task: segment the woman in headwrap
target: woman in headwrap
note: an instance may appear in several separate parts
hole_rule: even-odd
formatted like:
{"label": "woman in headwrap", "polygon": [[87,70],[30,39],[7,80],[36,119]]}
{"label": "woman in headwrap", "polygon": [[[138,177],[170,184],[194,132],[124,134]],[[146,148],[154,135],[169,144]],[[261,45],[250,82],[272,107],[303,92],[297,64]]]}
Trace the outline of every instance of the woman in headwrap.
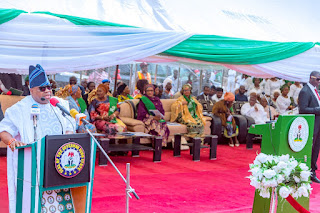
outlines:
{"label": "woman in headwrap", "polygon": [[177,99],[178,100],[174,102],[171,107],[171,122],[175,122],[176,121],[179,123],[185,124],[187,127],[188,135],[186,136],[203,136],[204,132],[205,120],[203,116],[202,111],[203,109],[201,104],[197,101],[195,97],[191,96],[191,92],[192,88],[190,84],[185,84],[182,88],[181,92],[182,96]]}
{"label": "woman in headwrap", "polygon": [[174,94],[173,94],[171,90],[172,88],[172,79],[168,78],[164,80],[163,85],[164,90],[162,95],[161,98],[162,99],[172,99]]}
{"label": "woman in headwrap", "polygon": [[137,82],[136,86],[137,88],[134,92],[133,94],[134,98],[134,99],[138,99],[142,97],[144,93],[144,89],[145,89],[144,87],[148,84],[148,80],[144,79],[139,79]]}
{"label": "woman in headwrap", "polygon": [[125,100],[129,100],[134,98],[130,95],[130,90],[128,86],[124,83],[123,83],[119,85],[117,89],[118,97],[118,102],[121,103],[119,102],[124,102]]}
{"label": "woman in headwrap", "polygon": [[[235,101],[235,97],[232,92],[227,92],[224,96],[224,100],[221,100],[215,104],[214,105],[212,111],[213,114],[219,117],[220,117],[222,125],[224,129],[224,135],[225,137],[230,139],[229,144],[230,147],[238,146],[240,145],[238,140],[237,137],[239,133],[239,131],[234,118],[233,118],[232,114],[234,114],[232,106],[234,99]],[[232,138],[234,138],[234,143],[232,139]]]}
{"label": "woman in headwrap", "polygon": [[[73,109],[74,109],[80,113],[84,113],[87,117],[88,121],[90,119],[89,114],[87,110],[87,106],[81,95],[81,90],[78,84],[74,85],[67,85],[63,88],[59,88],[61,89],[57,92],[56,91],[56,96],[57,96],[64,99],[68,101],[70,110]],[[81,126],[77,126],[76,129],[79,132],[86,132],[84,127],[82,124]],[[92,132],[95,132],[95,128],[93,126],[89,125],[88,124],[88,128],[91,129]]]}
{"label": "woman in headwrap", "polygon": [[92,101],[89,107],[89,112],[91,119],[92,122],[96,127],[99,132],[104,133],[111,135],[115,135],[118,132],[123,132],[127,129],[125,124],[120,120],[118,116],[119,116],[120,109],[117,103],[118,102],[117,98],[112,97],[107,95],[108,91],[108,87],[104,84],[100,84],[97,89],[97,94],[96,98]]}
{"label": "woman in headwrap", "polygon": [[154,116],[154,114],[149,110],[157,110],[164,115],[164,110],[161,102],[159,98],[155,96],[154,95],[154,86],[151,84],[149,84],[145,86],[145,95],[141,97],[137,107],[138,114],[137,115],[137,119],[143,121],[147,130],[147,133],[153,135],[162,136],[163,140],[163,146],[166,146],[168,139],[170,133],[167,125],[165,120],[162,118],[158,116]]}

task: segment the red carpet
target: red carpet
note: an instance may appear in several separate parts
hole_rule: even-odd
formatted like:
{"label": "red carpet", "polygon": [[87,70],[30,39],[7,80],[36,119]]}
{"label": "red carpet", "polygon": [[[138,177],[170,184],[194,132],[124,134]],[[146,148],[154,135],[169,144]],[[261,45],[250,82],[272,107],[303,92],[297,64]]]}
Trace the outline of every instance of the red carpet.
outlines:
{"label": "red carpet", "polygon": [[[251,212],[254,193],[254,188],[249,185],[249,180],[244,177],[249,176],[248,169],[248,164],[252,162],[255,157],[257,152],[260,151],[259,146],[255,145],[253,150],[246,150],[244,145],[232,148],[225,145],[218,145],[217,160],[208,160],[208,154],[209,150],[204,148],[201,152],[201,162],[192,162],[189,151],[182,151],[182,156],[178,158],[173,157],[172,150],[163,150],[162,159],[162,163],[152,163],[152,152],[145,151],[140,153],[140,158],[124,157],[112,157],[112,159],[119,168],[122,173],[125,174],[125,163],[131,163],[131,184],[142,200],[137,200],[134,198],[130,200],[130,212],[141,212],[145,213],[160,212],[186,213],[191,212]],[[111,212],[109,213],[125,212],[125,185],[111,165],[104,167],[96,166],[95,180],[93,191],[92,212]],[[6,158],[0,157],[0,189],[3,193],[0,203],[0,212],[8,212],[8,202],[6,178]],[[320,204],[318,201],[320,197],[320,185],[313,184],[313,192],[310,199],[310,212],[320,212]]]}

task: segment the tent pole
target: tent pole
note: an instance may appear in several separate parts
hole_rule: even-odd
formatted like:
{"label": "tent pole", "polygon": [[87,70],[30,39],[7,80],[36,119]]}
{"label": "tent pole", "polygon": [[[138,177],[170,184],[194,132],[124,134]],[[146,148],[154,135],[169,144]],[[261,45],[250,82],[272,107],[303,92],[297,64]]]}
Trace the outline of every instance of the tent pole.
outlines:
{"label": "tent pole", "polygon": [[180,86],[180,72],[181,68],[179,64],[178,75],[178,86],[177,84],[178,91],[179,93],[179,89],[181,85],[182,86],[181,84]]}
{"label": "tent pole", "polygon": [[203,81],[203,71],[201,68],[200,73],[200,80],[199,78],[200,82],[199,80],[199,86],[198,95],[200,95],[202,87]]}
{"label": "tent pole", "polygon": [[131,64],[130,67],[130,75],[129,84],[130,92],[131,94],[131,88],[132,90],[131,86],[132,88],[132,77],[133,73],[132,75],[133,69],[133,64]]}
{"label": "tent pole", "polygon": [[157,74],[158,68],[158,64],[156,64],[155,71],[154,80],[154,84],[158,83],[157,82]]}
{"label": "tent pole", "polygon": [[118,74],[119,65],[116,65],[115,79],[114,88],[113,96],[115,96],[116,92],[116,88],[117,82],[118,78],[117,80]]}

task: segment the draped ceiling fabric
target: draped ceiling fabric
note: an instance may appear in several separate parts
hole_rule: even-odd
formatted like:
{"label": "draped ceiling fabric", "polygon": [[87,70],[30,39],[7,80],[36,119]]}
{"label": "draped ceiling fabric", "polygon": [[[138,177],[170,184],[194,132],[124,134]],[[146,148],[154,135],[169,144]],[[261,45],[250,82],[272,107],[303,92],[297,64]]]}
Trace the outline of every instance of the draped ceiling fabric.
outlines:
{"label": "draped ceiling fabric", "polygon": [[184,40],[191,36],[187,32],[164,31],[156,31],[140,28],[97,26],[81,26],[75,25],[66,20],[49,15],[33,13],[21,13],[19,16],[10,21],[0,25],[0,72],[26,74],[30,64],[41,64],[49,74],[60,72],[93,69],[131,62],[135,60],[160,53],[174,46]]}
{"label": "draped ceiling fabric", "polygon": [[96,68],[122,63],[127,63],[133,60],[147,60],[155,62],[206,64],[219,64],[238,71],[259,77],[268,77],[275,76],[291,80],[306,81],[310,72],[314,70],[320,70],[320,56],[319,46],[315,45],[320,37],[320,28],[316,28],[320,15],[316,10],[320,7],[320,2],[313,0],[305,2],[296,0],[270,1],[263,2],[251,0],[228,0],[222,1],[204,0],[194,1],[146,0],[59,0],[53,1],[31,0],[0,1],[0,8],[12,8],[17,9],[5,15],[0,14],[0,50],[0,72],[12,72],[25,73],[24,63],[44,63],[48,66],[51,73],[63,71],[69,71]]}

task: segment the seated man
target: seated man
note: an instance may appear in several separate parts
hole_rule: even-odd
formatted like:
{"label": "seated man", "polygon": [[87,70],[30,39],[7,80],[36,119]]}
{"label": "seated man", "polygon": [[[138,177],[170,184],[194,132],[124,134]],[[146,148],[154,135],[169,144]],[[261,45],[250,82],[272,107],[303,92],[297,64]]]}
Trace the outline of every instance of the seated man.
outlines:
{"label": "seated man", "polygon": [[[261,100],[261,104],[264,108],[264,109],[267,114],[267,119],[269,122],[270,118],[269,109],[268,103],[265,97],[264,96]],[[273,106],[270,106],[271,116],[271,120],[274,120],[276,116],[280,115],[279,114]]]}
{"label": "seated man", "polygon": [[261,105],[257,103],[257,96],[255,93],[251,93],[249,101],[249,103],[244,104],[241,109],[241,114],[247,116],[251,117],[254,119],[256,124],[264,124],[267,120],[267,114],[264,110],[264,109]]}
{"label": "seated man", "polygon": [[243,101],[248,102],[248,99],[246,95],[245,94],[245,86],[241,85],[239,88],[239,92],[236,96],[235,94],[235,101]]}
{"label": "seated man", "polygon": [[212,100],[216,102],[217,102],[224,99],[223,96],[223,89],[219,87],[219,88],[216,89],[216,94],[212,96]]}
{"label": "seated man", "polygon": [[211,100],[210,97],[210,88],[208,86],[204,86],[203,90],[203,94],[198,96],[197,99],[202,105],[203,107],[203,111],[207,111],[209,107],[209,105],[213,105]]}

